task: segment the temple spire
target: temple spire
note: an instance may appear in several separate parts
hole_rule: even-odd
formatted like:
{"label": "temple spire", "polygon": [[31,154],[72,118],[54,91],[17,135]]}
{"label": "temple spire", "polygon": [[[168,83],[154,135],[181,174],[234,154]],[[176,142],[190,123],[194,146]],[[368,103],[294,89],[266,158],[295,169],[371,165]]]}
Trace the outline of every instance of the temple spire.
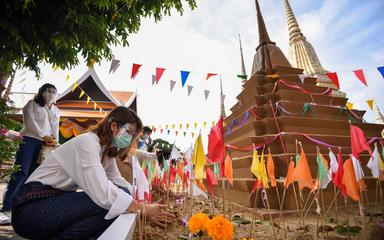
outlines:
{"label": "temple spire", "polygon": [[224,118],[226,117],[225,111],[224,100],[225,97],[223,93],[222,83],[221,74],[220,77],[220,100],[221,104],[220,109],[220,116]]}
{"label": "temple spire", "polygon": [[290,41],[296,37],[301,37],[304,35],[302,34],[296,19],[294,15],[291,7],[288,0],[284,0],[285,9],[287,17],[288,27],[290,39]]}
{"label": "temple spire", "polygon": [[330,87],[334,89],[332,93],[336,96],[345,96],[345,93],[338,91],[336,87],[332,82],[327,76],[327,71],[322,66],[314,48],[301,31],[297,21],[290,5],[289,0],[284,0],[284,4],[285,8],[289,33],[289,53],[288,57],[293,67],[299,68],[303,69],[305,74],[309,76],[316,77],[318,86],[326,87]]}
{"label": "temple spire", "polygon": [[246,75],[247,76],[245,68],[245,66],[243,54],[241,41],[240,34],[239,35],[239,41],[240,49],[241,65],[241,76],[245,76],[244,77],[242,81],[243,85],[246,81],[247,79]]}
{"label": "temple spire", "polygon": [[280,48],[276,46],[276,44],[270,40],[260,8],[258,0],[255,0],[257,18],[258,24],[259,40],[259,44],[257,48],[256,47],[256,52],[254,56],[251,74],[251,78],[258,72],[258,74],[269,74],[274,72],[276,66],[282,66],[291,67],[290,63],[284,55]]}
{"label": "temple spire", "polygon": [[257,16],[258,25],[259,37],[259,46],[263,44],[269,43],[273,43],[272,42],[269,37],[265,24],[263,17],[261,13],[261,12],[258,0],[255,0]]}

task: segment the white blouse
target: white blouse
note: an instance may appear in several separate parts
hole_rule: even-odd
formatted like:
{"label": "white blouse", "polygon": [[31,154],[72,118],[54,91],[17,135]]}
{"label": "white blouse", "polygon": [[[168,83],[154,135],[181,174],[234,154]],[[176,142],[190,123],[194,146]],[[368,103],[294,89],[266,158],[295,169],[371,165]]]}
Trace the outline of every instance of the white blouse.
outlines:
{"label": "white blouse", "polygon": [[80,135],[70,140],[52,152],[46,159],[32,174],[26,182],[40,182],[45,185],[49,185],[55,188],[67,191],[75,191],[80,188],[99,206],[109,211],[105,217],[106,220],[114,218],[127,211],[133,199],[131,195],[118,187],[127,187],[132,194],[133,190],[132,187],[121,175],[116,164],[115,158],[107,158],[101,163],[102,148],[100,145],[98,136],[93,133],[89,132]]}
{"label": "white blouse", "polygon": [[33,100],[31,100],[23,107],[23,122],[24,126],[20,133],[24,136],[26,136],[41,140],[42,140],[44,136],[54,136],[58,142],[59,139],[59,118],[60,120],[59,109],[53,104],[50,109],[46,106],[41,106]]}

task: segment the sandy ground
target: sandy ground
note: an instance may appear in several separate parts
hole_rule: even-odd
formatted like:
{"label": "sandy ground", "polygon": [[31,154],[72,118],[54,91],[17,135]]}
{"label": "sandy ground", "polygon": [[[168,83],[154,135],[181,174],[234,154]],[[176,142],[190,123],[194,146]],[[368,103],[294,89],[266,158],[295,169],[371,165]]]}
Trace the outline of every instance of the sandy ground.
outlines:
{"label": "sandy ground", "polygon": [[[301,240],[318,239],[329,239],[333,240],[344,239],[355,239],[374,240],[384,239],[384,221],[381,206],[369,206],[366,211],[370,213],[365,219],[365,225],[363,224],[359,215],[359,210],[357,206],[349,206],[338,211],[336,223],[336,212],[331,210],[326,218],[321,217],[317,217],[315,211],[309,211],[304,223],[301,220],[297,213],[279,219],[278,213],[273,215],[273,225],[270,219],[267,211],[263,211],[264,214],[255,214],[252,210],[240,207],[226,202],[226,214],[229,219],[238,219],[233,222],[235,228],[234,239],[246,239],[250,236],[254,239],[276,239],[287,239]],[[146,239],[166,240],[181,239],[187,239],[188,233],[181,220],[186,215],[189,208],[189,204],[182,204],[176,205],[174,200],[169,201],[171,211],[176,213],[180,220],[164,229],[158,227],[146,226],[145,229]],[[198,198],[193,200],[193,213],[203,212],[209,215],[215,215],[222,214],[223,210],[222,200],[214,199],[207,200],[203,198]],[[5,239],[24,240],[14,233],[11,226],[0,226],[0,239]],[[0,183],[0,202],[2,202],[2,198],[6,185]],[[135,239],[139,239],[137,234]]]}

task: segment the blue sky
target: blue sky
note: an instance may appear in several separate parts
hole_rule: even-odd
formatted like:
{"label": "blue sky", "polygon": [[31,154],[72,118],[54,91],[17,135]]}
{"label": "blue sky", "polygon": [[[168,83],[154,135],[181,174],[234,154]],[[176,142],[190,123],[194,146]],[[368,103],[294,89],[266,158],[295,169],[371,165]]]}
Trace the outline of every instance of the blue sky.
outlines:
{"label": "blue sky", "polygon": [[[204,81],[206,72],[213,72],[222,74],[227,115],[231,113],[229,109],[236,103],[236,96],[240,93],[241,83],[235,76],[240,70],[238,39],[237,35],[241,34],[247,72],[250,72],[254,53],[258,43],[257,27],[254,0],[227,1],[219,0],[198,1],[198,8],[193,11],[187,9],[182,17],[174,13],[157,24],[151,19],[143,19],[141,31],[130,36],[130,47],[124,48],[120,46],[113,47],[116,58],[122,60],[121,65],[115,74],[109,74],[109,62],[103,61],[95,66],[95,70],[108,89],[115,90],[138,91],[139,114],[147,125],[182,124],[217,120],[219,115],[219,78],[215,77],[208,81]],[[291,5],[303,33],[314,47],[325,70],[338,72],[341,88],[353,103],[355,108],[367,110],[366,121],[374,121],[374,114],[369,110],[365,101],[373,97],[384,112],[384,98],[383,94],[384,80],[375,68],[384,65],[384,39],[382,31],[384,24],[384,0],[290,0]],[[26,90],[30,92],[36,91],[44,82],[53,82],[62,93],[87,70],[85,63],[74,69],[53,71],[51,66],[41,64],[43,78],[37,82],[32,72],[17,77],[16,84],[25,77],[27,80],[15,85],[14,91]],[[288,48],[288,33],[283,0],[260,0],[261,9],[271,38],[287,56]],[[187,89],[181,87],[179,69],[192,71],[186,83],[194,86],[191,96],[187,97]],[[168,68],[157,86],[151,86],[151,76],[155,71],[155,66]],[[184,147],[188,146],[193,140],[190,136],[186,138],[172,135],[163,137]],[[368,88],[361,84],[353,74],[352,70],[363,68],[368,82]],[[129,79],[132,63],[140,63],[144,66],[134,81]],[[169,92],[169,80],[175,80],[177,83],[173,92]],[[206,88],[211,91],[209,98],[205,102],[203,92]],[[67,83],[64,77],[68,74],[72,77]],[[207,134],[210,129],[202,129],[202,133]],[[19,106],[23,103],[15,98]],[[30,96],[23,96],[26,101]],[[201,130],[199,125],[196,134]]]}

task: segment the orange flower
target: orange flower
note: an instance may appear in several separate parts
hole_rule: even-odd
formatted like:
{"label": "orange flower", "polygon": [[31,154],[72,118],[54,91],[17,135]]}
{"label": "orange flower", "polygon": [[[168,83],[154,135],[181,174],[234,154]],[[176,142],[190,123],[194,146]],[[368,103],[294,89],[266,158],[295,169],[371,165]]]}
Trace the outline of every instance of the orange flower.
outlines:
{"label": "orange flower", "polygon": [[221,216],[216,216],[209,221],[206,227],[209,236],[214,240],[229,240],[233,239],[233,227],[232,223],[228,221],[228,220]]}
{"label": "orange flower", "polygon": [[188,226],[190,231],[195,234],[200,232],[201,231],[205,231],[207,223],[211,220],[209,218],[206,214],[202,213],[198,213],[194,215],[193,215],[188,222]]}

